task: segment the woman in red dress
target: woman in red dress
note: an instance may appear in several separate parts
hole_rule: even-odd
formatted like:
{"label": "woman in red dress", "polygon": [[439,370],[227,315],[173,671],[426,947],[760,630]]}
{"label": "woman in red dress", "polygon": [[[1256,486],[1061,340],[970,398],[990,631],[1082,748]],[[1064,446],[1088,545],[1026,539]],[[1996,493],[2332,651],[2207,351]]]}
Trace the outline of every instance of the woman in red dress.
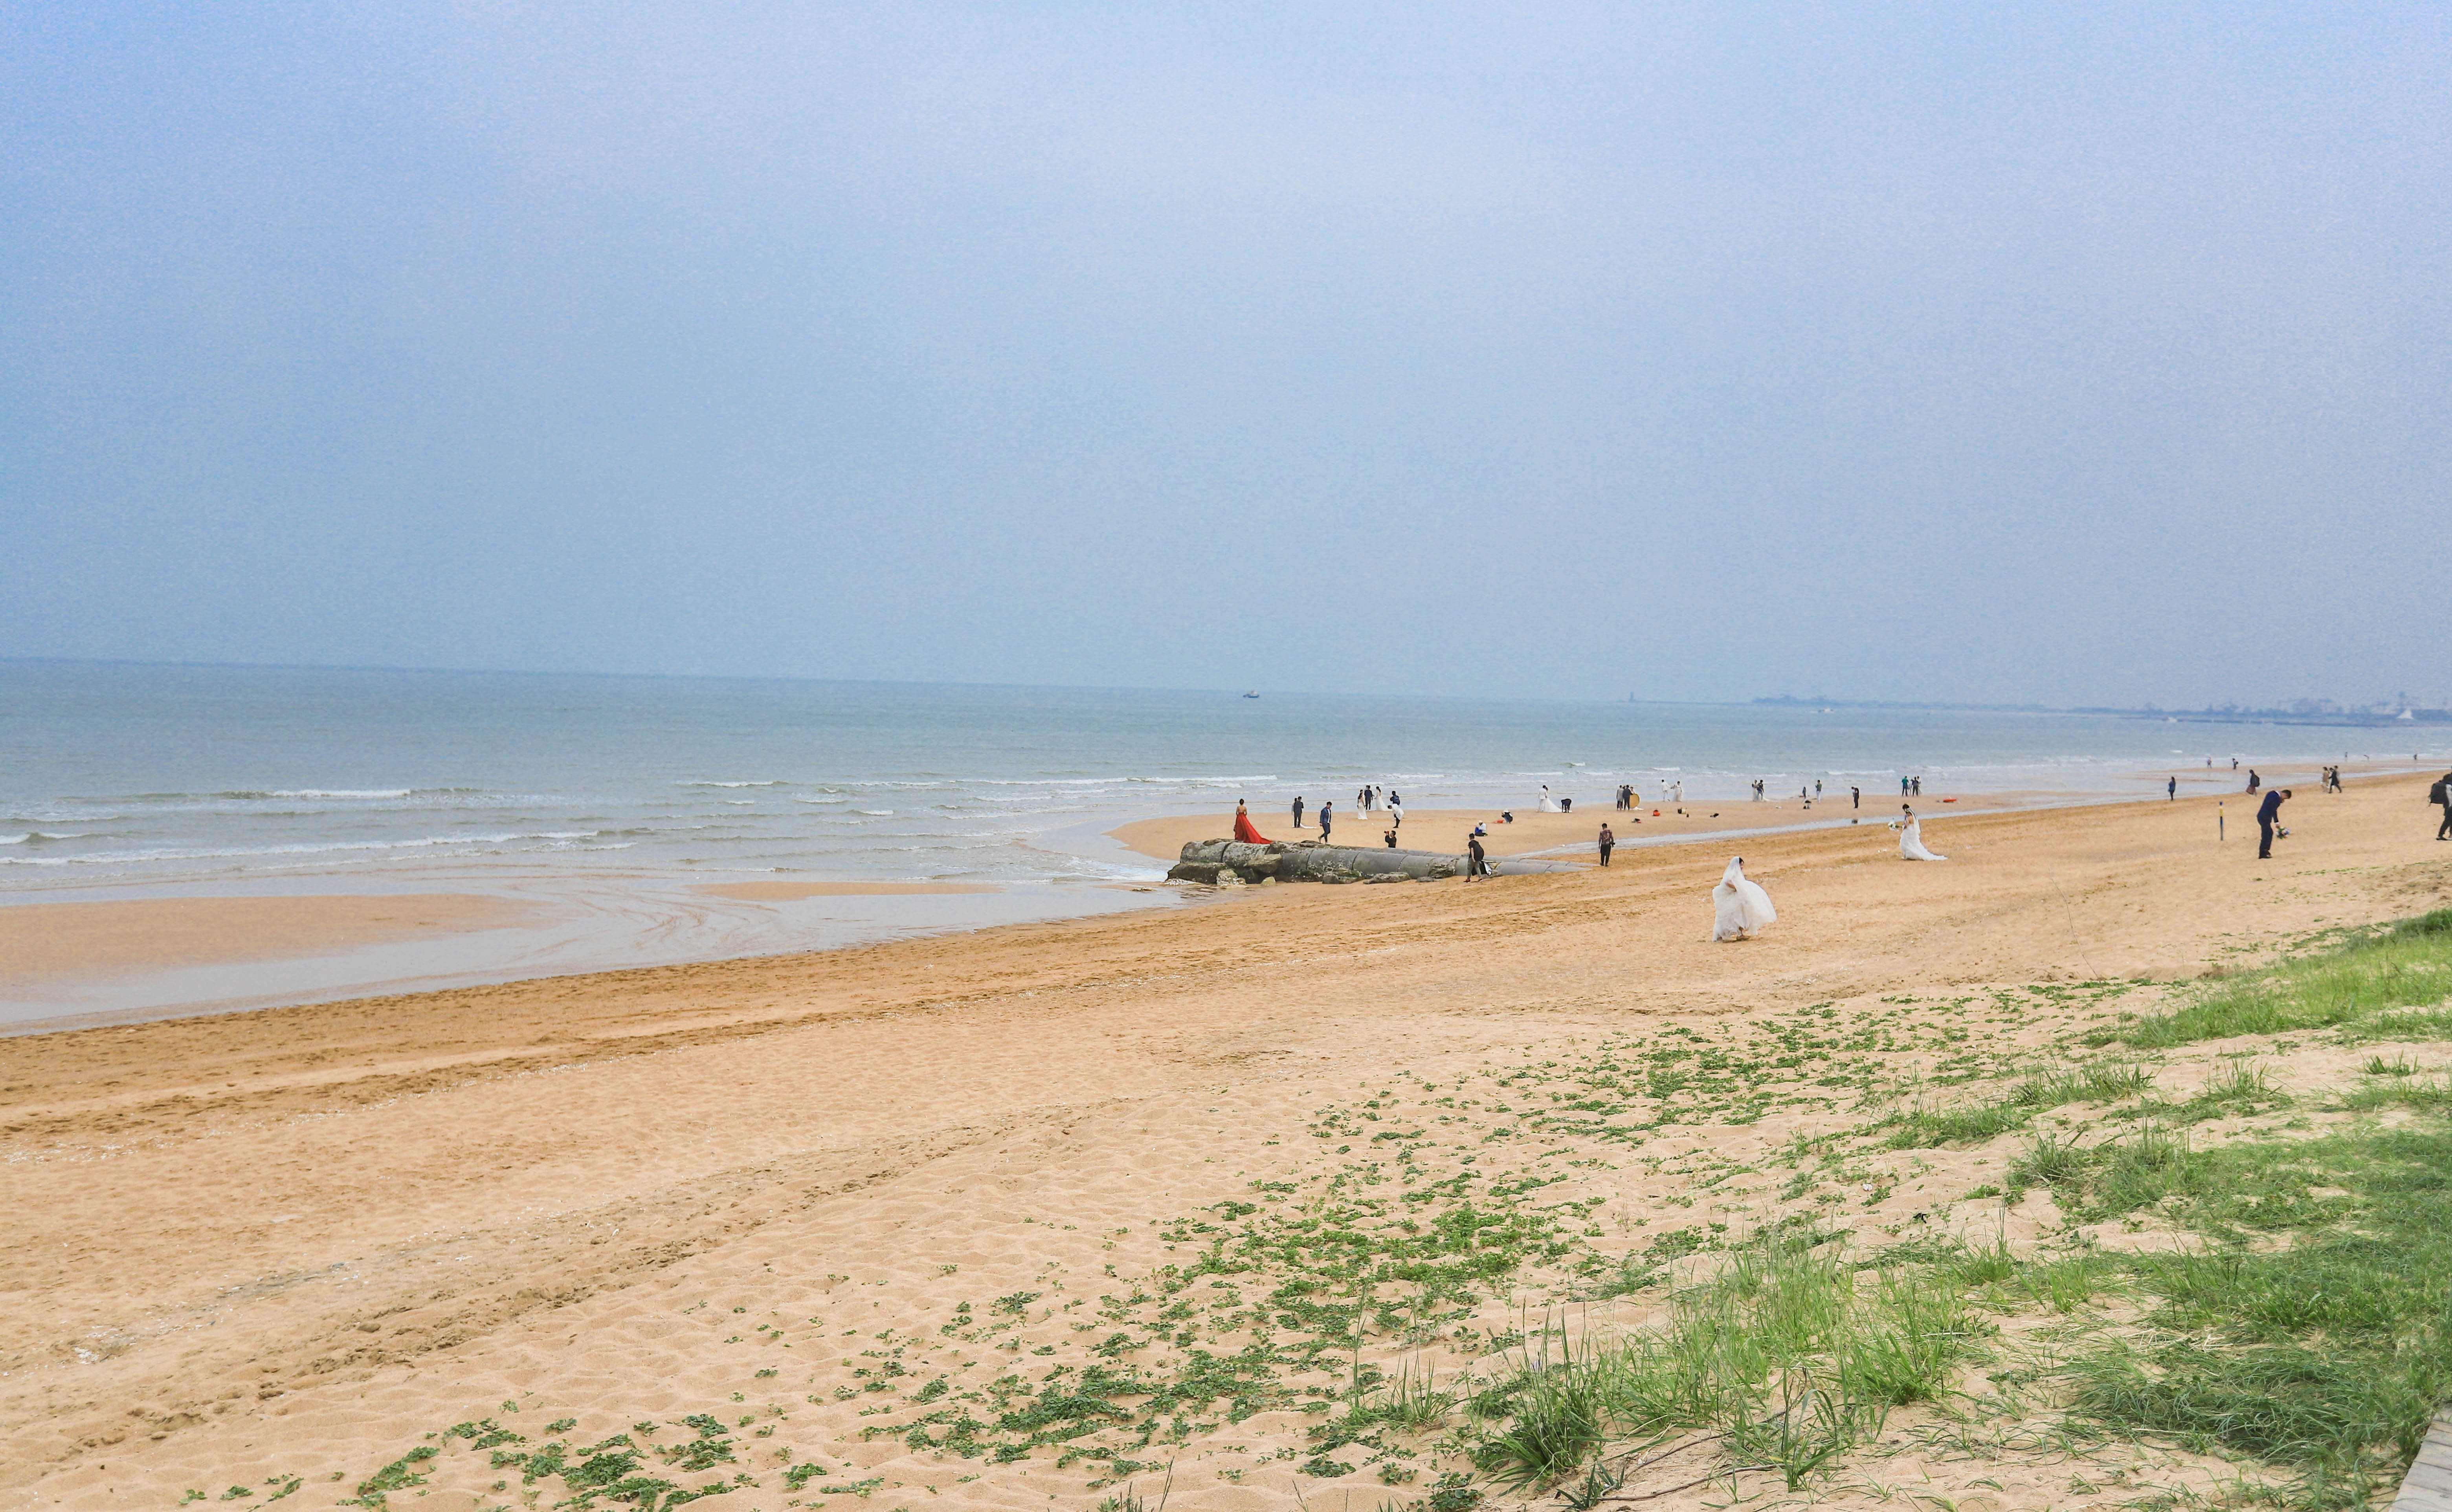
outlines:
{"label": "woman in red dress", "polygon": [[1257,833],[1249,816],[1244,801],[1238,799],[1235,820],[1234,838],[1241,842],[1258,845],[1265,845],[1271,843]]}

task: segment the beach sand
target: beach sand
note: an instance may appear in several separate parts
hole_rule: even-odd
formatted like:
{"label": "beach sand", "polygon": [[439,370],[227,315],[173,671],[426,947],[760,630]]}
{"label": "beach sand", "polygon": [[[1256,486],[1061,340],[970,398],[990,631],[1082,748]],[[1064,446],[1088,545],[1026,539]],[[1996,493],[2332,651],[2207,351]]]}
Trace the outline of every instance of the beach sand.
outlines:
{"label": "beach sand", "polygon": [[[0,1041],[0,1507],[152,1508],[246,1484],[255,1504],[297,1476],[293,1508],[330,1508],[386,1463],[432,1483],[389,1493],[392,1507],[524,1506],[523,1482],[445,1430],[489,1418],[527,1441],[586,1443],[699,1414],[755,1485],[707,1505],[769,1512],[845,1485],[829,1505],[1093,1508],[1113,1493],[1046,1446],[1008,1463],[910,1446],[901,1394],[866,1389],[949,1376],[953,1390],[1129,1356],[1099,1315],[1200,1252],[1200,1231],[1283,1187],[1316,1193],[1321,1165],[1394,1150],[1360,1132],[1380,1115],[1448,1124],[1424,1093],[1634,1033],[1728,1034],[1772,1015],[1970,998],[2024,984],[2194,979],[2322,929],[2407,915],[2452,901],[2452,848],[2435,847],[2421,777],[2298,795],[2281,854],[2259,864],[2235,800],[2229,843],[2217,846],[2211,800],[1945,817],[1923,805],[1942,865],[1905,864],[1881,827],[1748,839],[1744,852],[1782,915],[1762,940],[1705,943],[1724,844],[1623,851],[1613,869],[1474,882],[1255,890],[1212,908],[1019,926],[817,954],[619,972]],[[1219,1404],[1143,1464],[1175,1463],[1170,1507],[1374,1507],[1425,1491],[1305,1471],[1311,1414],[1276,1406],[1233,1423]],[[1741,1222],[1770,1196],[1702,1186],[1691,1160],[1749,1163],[1810,1126],[1789,1116],[1658,1134],[1689,1166],[1593,1158],[1550,1176],[1619,1215],[1596,1245],[1633,1247],[1632,1214]],[[2051,1227],[2047,1197],[2008,1212],[1968,1197],[1981,1149],[1940,1151],[1850,1208],[1864,1224],[1990,1223],[2022,1243]],[[2134,1491],[2072,1495],[2066,1465],[1928,1457],[1881,1471],[1968,1507],[2112,1506]],[[1485,1300],[1476,1327],[1557,1303],[1554,1277]],[[1548,1136],[1471,1146],[1492,1163],[1562,1159],[1579,1147]],[[1641,1314],[1593,1304],[1583,1324],[1613,1327]],[[794,1492],[783,1455],[825,1473]],[[1697,1508],[1723,1486],[1650,1503]]]}
{"label": "beach sand", "polygon": [[753,881],[737,883],[701,885],[693,890],[704,894],[753,902],[796,901],[814,897],[922,895],[992,893],[1000,890],[990,884],[884,882],[821,882]]}
{"label": "beach sand", "polygon": [[200,897],[14,904],[0,908],[0,999],[13,988],[32,987],[57,980],[327,953],[443,932],[515,927],[533,920],[535,908],[516,900],[460,893],[400,893],[396,894]]}

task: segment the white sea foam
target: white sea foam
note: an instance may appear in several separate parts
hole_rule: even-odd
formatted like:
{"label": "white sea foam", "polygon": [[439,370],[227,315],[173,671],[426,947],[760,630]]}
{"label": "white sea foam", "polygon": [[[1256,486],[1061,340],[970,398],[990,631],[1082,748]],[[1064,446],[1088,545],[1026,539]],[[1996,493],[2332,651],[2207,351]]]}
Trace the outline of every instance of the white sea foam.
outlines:
{"label": "white sea foam", "polygon": [[410,796],[414,790],[275,790],[262,795],[276,798],[347,799],[396,799]]}

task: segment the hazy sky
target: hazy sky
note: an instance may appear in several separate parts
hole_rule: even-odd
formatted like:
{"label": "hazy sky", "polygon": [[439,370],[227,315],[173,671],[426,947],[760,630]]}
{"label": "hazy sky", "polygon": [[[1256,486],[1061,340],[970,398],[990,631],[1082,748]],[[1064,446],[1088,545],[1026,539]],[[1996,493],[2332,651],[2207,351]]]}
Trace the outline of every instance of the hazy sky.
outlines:
{"label": "hazy sky", "polygon": [[22,1],[0,10],[0,655],[1589,697],[1740,698],[1767,693],[2126,704],[2452,693],[2451,6],[1443,6],[213,4]]}

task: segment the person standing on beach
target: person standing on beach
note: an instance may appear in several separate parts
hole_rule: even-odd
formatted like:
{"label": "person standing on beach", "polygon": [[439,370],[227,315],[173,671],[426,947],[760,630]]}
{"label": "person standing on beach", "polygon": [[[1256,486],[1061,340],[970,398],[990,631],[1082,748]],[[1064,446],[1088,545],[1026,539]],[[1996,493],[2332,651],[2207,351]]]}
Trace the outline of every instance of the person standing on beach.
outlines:
{"label": "person standing on beach", "polygon": [[2166,799],[2171,802],[2176,800],[2176,776],[2171,776],[2166,782]]}
{"label": "person standing on beach", "polygon": [[2256,794],[2261,789],[2261,778],[2256,770],[2251,768],[2248,772],[2246,790],[2250,795]]}
{"label": "person standing on beach", "polygon": [[2438,782],[2430,795],[2430,799],[2441,804],[2442,808],[2442,819],[2436,837],[2439,841],[2452,839],[2452,773],[2447,773],[2442,780]]}
{"label": "person standing on beach", "polygon": [[1468,838],[1468,861],[1466,874],[1469,878],[1486,876],[1488,873],[1485,851],[1479,836],[1480,828],[1477,824],[1475,831]]}
{"label": "person standing on beach", "polygon": [[1238,798],[1234,822],[1234,837],[1236,841],[1248,844],[1266,845],[1270,843],[1256,830],[1250,819],[1244,800]]}
{"label": "person standing on beach", "polygon": [[2261,836],[2259,859],[2269,859],[2279,811],[2283,802],[2292,796],[2289,789],[2276,789],[2267,792],[2257,815]]}
{"label": "person standing on beach", "polygon": [[1325,842],[1329,839],[1331,832],[1333,802],[1324,800],[1317,810],[1316,815],[1321,839]]}
{"label": "person standing on beach", "polygon": [[1851,785],[1851,811],[1861,809],[1861,787]]}
{"label": "person standing on beach", "polygon": [[1605,822],[1598,831],[1597,845],[1600,866],[1607,868],[1611,863],[1611,855],[1615,843],[1615,837],[1610,826]]}
{"label": "person standing on beach", "polygon": [[1299,795],[1293,799],[1292,811],[1293,827],[1296,830],[1302,829],[1305,801]]}

